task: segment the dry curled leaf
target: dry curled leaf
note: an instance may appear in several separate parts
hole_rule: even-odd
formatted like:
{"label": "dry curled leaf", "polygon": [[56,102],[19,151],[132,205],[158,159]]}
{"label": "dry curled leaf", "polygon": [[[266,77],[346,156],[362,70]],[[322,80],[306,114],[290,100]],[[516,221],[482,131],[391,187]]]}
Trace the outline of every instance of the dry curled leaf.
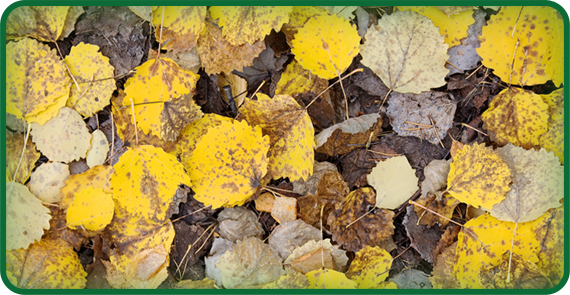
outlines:
{"label": "dry curled leaf", "polygon": [[92,133],[91,148],[86,155],[86,161],[87,165],[91,168],[100,165],[104,164],[108,154],[109,150],[109,144],[105,135],[99,128]]}
{"label": "dry curled leaf", "polygon": [[316,148],[317,152],[326,154],[330,156],[336,156],[341,154],[345,154],[353,150],[366,145],[377,140],[377,135],[382,129],[382,117],[377,113],[363,115],[355,118],[351,118],[341,123],[336,124],[330,127],[325,129],[315,136]]}

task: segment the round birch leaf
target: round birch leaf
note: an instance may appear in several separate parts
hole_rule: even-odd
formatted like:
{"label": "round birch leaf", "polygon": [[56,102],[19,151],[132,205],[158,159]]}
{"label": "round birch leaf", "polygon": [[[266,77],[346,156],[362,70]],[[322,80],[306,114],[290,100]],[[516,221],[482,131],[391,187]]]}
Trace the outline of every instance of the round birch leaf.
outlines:
{"label": "round birch leaf", "polygon": [[281,32],[285,33],[287,44],[291,45],[294,38],[299,29],[303,27],[308,20],[315,17],[319,15],[330,15],[329,11],[322,7],[318,6],[294,6],[292,10],[289,14],[289,22],[282,25]]}
{"label": "round birch leaf", "polygon": [[59,205],[63,209],[68,209],[76,194],[79,194],[85,187],[100,188],[107,193],[112,193],[110,179],[114,172],[113,166],[107,166],[101,165],[93,167],[82,173],[70,175],[65,182],[65,186],[61,190],[61,201]]}
{"label": "round birch leaf", "polygon": [[356,256],[352,262],[346,276],[357,283],[359,289],[367,289],[374,288],[388,277],[388,272],[392,265],[392,257],[387,251],[377,246],[375,247],[367,246],[356,253]]}
{"label": "round birch leaf", "polygon": [[361,46],[362,64],[367,66],[382,79],[385,85],[394,91],[402,93],[418,93],[445,85],[445,78],[449,70],[445,67],[445,63],[448,58],[447,52],[448,46],[431,20],[416,12],[404,11],[398,11],[379,20],[378,24],[369,28],[364,38],[365,42]]}
{"label": "round birch leaf", "polygon": [[7,39],[19,39],[25,37],[30,37],[47,42],[55,42],[62,32],[65,24],[66,18],[68,14],[69,6],[22,6],[14,9],[8,16],[6,20],[6,35]]}
{"label": "round birch leaf", "polygon": [[[197,43],[199,35],[205,25],[204,22],[207,10],[206,6],[157,6],[152,13],[152,23],[159,29],[155,30],[155,34],[156,40],[160,40],[161,37],[163,41],[170,40],[163,45],[161,49],[172,51],[176,53],[186,52],[192,49]],[[164,8],[164,17],[163,13]]]}
{"label": "round birch leaf", "polygon": [[56,203],[60,201],[62,197],[60,193],[65,184],[65,182],[70,175],[68,165],[56,162],[49,163],[45,163],[39,166],[31,175],[29,184],[30,190],[34,195],[44,202],[49,203]]}
{"label": "round birch leaf", "polygon": [[102,131],[98,129],[92,133],[91,148],[87,153],[86,157],[86,161],[87,165],[91,168],[98,165],[102,165],[105,161],[107,157],[109,150],[109,144],[105,135]]}
{"label": "round birch leaf", "polygon": [[395,209],[411,197],[418,189],[418,179],[415,174],[415,170],[411,168],[410,164],[405,156],[397,156],[378,163],[367,177],[368,182],[376,191],[376,207],[388,209],[392,210]]}
{"label": "round birch leaf", "polygon": [[82,226],[88,231],[95,232],[102,230],[110,223],[113,216],[114,208],[114,203],[112,198],[112,194],[104,192],[102,188],[87,187],[77,194],[71,203],[66,213],[66,219],[68,227],[75,229]]}

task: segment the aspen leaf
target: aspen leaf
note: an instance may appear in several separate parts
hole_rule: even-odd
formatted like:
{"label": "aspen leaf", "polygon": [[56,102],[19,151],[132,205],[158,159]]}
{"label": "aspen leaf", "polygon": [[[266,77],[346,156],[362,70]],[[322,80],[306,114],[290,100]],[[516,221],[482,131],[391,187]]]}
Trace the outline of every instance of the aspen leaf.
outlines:
{"label": "aspen leaf", "polygon": [[381,131],[382,119],[378,113],[373,113],[353,118],[348,119],[325,129],[315,136],[316,148],[317,152],[326,154],[330,156],[335,156],[347,153],[361,146],[365,146],[369,142],[374,142],[377,138],[377,134]]}
{"label": "aspen leaf", "polygon": [[71,33],[71,32],[75,30],[75,25],[80,15],[82,15],[85,11],[82,6],[69,6],[69,10],[68,10],[63,29],[58,39],[60,41],[68,37]]}
{"label": "aspen leaf", "polygon": [[128,6],[129,9],[138,16],[144,20],[150,22],[152,22],[153,16],[153,10],[151,6]]}
{"label": "aspen leaf", "polygon": [[544,133],[540,139],[540,146],[544,148],[548,151],[553,151],[555,155],[559,158],[560,162],[564,165],[564,88],[556,90],[549,95],[540,95],[549,107],[550,118],[548,124],[548,130]]}
{"label": "aspen leaf", "polygon": [[85,288],[87,274],[80,262],[78,255],[68,243],[62,240],[51,240],[44,239],[31,245],[27,250],[21,249],[6,252],[6,262],[9,266],[9,269],[17,280],[15,286],[19,288],[28,289],[81,289]]}
{"label": "aspen leaf", "polygon": [[489,208],[505,199],[506,194],[510,190],[509,185],[511,178],[511,173],[507,165],[501,158],[497,152],[480,144],[475,143],[470,146],[466,145],[462,149],[458,151],[450,167],[450,171],[447,178],[447,190],[452,196],[460,201],[476,207]]}
{"label": "aspen leaf", "polygon": [[76,194],[69,207],[66,214],[67,226],[73,229],[77,229],[78,227],[82,227],[91,232],[96,232],[102,230],[110,223],[113,216],[114,208],[114,203],[111,194],[107,193],[101,188],[87,187]]}
{"label": "aspen leaf", "polygon": [[36,122],[42,124],[57,115],[60,108],[64,106],[69,95],[71,80],[68,75],[64,63],[59,58],[55,50],[51,50],[48,46],[29,38],[26,38],[18,42],[9,42],[6,46],[6,102],[6,112],[12,114],[19,118],[23,118],[28,123]]}
{"label": "aspen leaf", "polygon": [[326,268],[333,269],[337,271],[343,271],[346,267],[349,258],[346,255],[346,251],[342,250],[339,246],[332,245],[330,239],[325,239],[320,241],[310,240],[303,245],[294,249],[292,253],[285,259],[284,264],[291,263],[294,268],[300,270],[299,266],[303,263],[307,261],[309,257],[318,257],[318,262],[315,268],[309,269],[309,271],[305,271],[301,270],[304,273],[323,267],[321,260],[321,256],[317,253],[323,249],[327,252],[326,256],[330,257],[330,264],[325,266]]}
{"label": "aspen leaf", "polygon": [[518,88],[512,87],[503,90],[494,98],[489,107],[481,116],[487,130],[491,139],[501,146],[511,143],[528,149],[538,145],[541,136],[547,131],[548,125],[548,106],[539,95],[535,94],[531,91]]}
{"label": "aspen leaf", "polygon": [[446,182],[449,173],[452,160],[432,160],[424,169],[424,174],[425,178],[421,185],[422,193],[422,198],[425,199],[428,193],[435,193],[440,190],[446,188]]}
{"label": "aspen leaf", "polygon": [[418,13],[406,11],[398,11],[379,20],[378,24],[369,28],[365,36],[366,41],[361,46],[362,63],[368,67],[381,78],[385,85],[394,91],[402,93],[418,93],[441,86],[446,83],[444,79],[449,71],[445,66],[445,62],[448,58],[447,52],[448,46],[434,25],[432,21]]}
{"label": "aspen leaf", "polygon": [[[418,199],[417,203],[439,214],[440,215],[432,214],[419,206],[415,206],[414,210],[419,219],[417,223],[425,226],[432,227],[437,224],[439,224],[441,229],[448,224],[453,216],[455,209],[460,203],[460,201],[446,194],[440,197],[439,194],[428,193],[425,199]],[[444,185],[447,178],[444,178]]]}
{"label": "aspen leaf", "polygon": [[296,248],[305,245],[309,240],[320,241],[322,236],[321,231],[309,225],[301,220],[298,219],[293,221],[283,223],[276,227],[268,240],[270,246],[279,252],[279,254],[282,259],[286,259]]}
{"label": "aspen leaf", "polygon": [[[6,131],[6,174],[9,181],[15,180],[17,182],[24,184],[29,178],[34,165],[40,157],[40,153],[37,152],[35,144],[34,144],[29,137],[25,144],[26,148],[24,150],[24,145],[25,135],[20,133],[13,133]],[[15,176],[16,168],[20,162],[20,166]],[[19,160],[22,155],[22,161]]]}
{"label": "aspen leaf", "polygon": [[297,216],[297,199],[289,197],[276,197],[271,210],[271,215],[279,224],[286,222],[295,220]]}
{"label": "aspen leaf", "polygon": [[562,17],[559,12],[552,8],[551,7],[549,21],[552,27],[552,31],[549,36],[548,43],[548,48],[545,56],[547,65],[546,70],[545,70],[556,86],[560,87],[564,80],[564,39],[565,41],[564,32],[564,22]]}
{"label": "aspen leaf", "polygon": [[45,229],[49,229],[50,210],[42,205],[41,201],[32,194],[25,185],[14,182],[8,182],[6,186],[6,250],[13,250],[21,248],[27,249],[29,245],[41,239]]}
{"label": "aspen leaf", "polygon": [[299,64],[304,68],[323,79],[331,79],[340,76],[348,67],[351,63],[353,58],[359,53],[359,46],[360,37],[356,29],[346,20],[334,15],[320,15],[310,19],[302,28],[299,29],[291,45],[291,50]]}
{"label": "aspen leaf", "polygon": [[87,165],[91,168],[98,165],[102,165],[105,161],[107,159],[107,155],[109,151],[109,144],[105,135],[99,128],[92,133],[91,148],[87,153],[86,157],[86,161]]}
{"label": "aspen leaf", "polygon": [[388,209],[392,210],[395,209],[411,197],[418,189],[418,179],[415,174],[415,169],[412,169],[405,155],[387,159],[378,163],[367,177],[368,182],[376,191],[376,207]]}
{"label": "aspen leaf", "polygon": [[287,273],[286,275],[282,275],[279,279],[273,282],[267,284],[262,287],[262,289],[305,289],[308,287],[309,283],[306,276],[302,273],[293,269],[294,268],[285,266],[285,269]]}
{"label": "aspen leaf", "polygon": [[267,152],[269,148],[269,137],[262,136],[260,126],[252,127],[245,122],[233,121],[235,122],[223,122],[218,126],[210,128],[207,134],[202,137],[198,143],[188,162],[190,177],[192,181],[192,188],[196,194],[195,199],[207,205],[212,205],[213,209],[223,206],[230,207],[243,204],[257,189],[260,181],[267,172]]}
{"label": "aspen leaf", "polygon": [[212,19],[219,19],[219,26],[222,27],[223,36],[231,45],[235,46],[242,45],[246,43],[253,44],[257,41],[263,38],[270,33],[273,28],[277,33],[283,24],[289,22],[289,14],[292,9],[290,6],[213,6],[209,8]]}
{"label": "aspen leaf", "polygon": [[330,13],[346,19],[354,19],[354,17],[353,13],[357,8],[359,6],[321,6],[324,8],[330,12]]}
{"label": "aspen leaf", "polygon": [[272,193],[267,192],[266,193],[262,193],[254,202],[255,202],[256,210],[263,212],[271,212],[272,209],[274,205],[275,198]]}
{"label": "aspen leaf", "polygon": [[305,69],[294,59],[286,68],[277,84],[275,91],[275,94],[287,94],[293,97],[305,92],[313,92],[318,94],[325,90],[328,85],[328,81],[315,75],[312,75],[310,71]]}
{"label": "aspen leaf", "polygon": [[49,203],[58,203],[61,199],[60,190],[65,185],[65,181],[68,177],[70,175],[68,165],[56,162],[49,163],[45,163],[39,166],[31,175],[29,185],[30,191],[37,197],[44,202]]}
{"label": "aspen leaf", "polygon": [[324,268],[331,269],[333,268],[333,263],[331,254],[331,250],[320,248],[319,248],[303,256],[299,257],[295,260],[291,261],[290,264],[293,268],[305,274],[311,271]]}
{"label": "aspen leaf", "polygon": [[459,284],[456,279],[453,271],[457,245],[458,242],[455,242],[444,250],[437,258],[437,260],[433,268],[432,275],[429,279],[434,289],[458,289],[460,288]]}
{"label": "aspen leaf", "polygon": [[551,288],[554,286],[549,279],[536,264],[522,258],[514,252],[511,257],[509,250],[502,254],[502,258],[500,264],[489,269],[484,269],[480,274],[483,286],[487,289],[546,289]]}
{"label": "aspen leaf", "polygon": [[76,80],[81,81],[79,85],[80,89],[73,82],[71,89],[67,105],[86,117],[90,117],[108,105],[113,92],[116,88],[114,79],[110,79],[114,76],[114,67],[109,63],[109,59],[98,52],[99,47],[95,45],[81,43],[72,47],[69,54],[65,58],[65,62]]}
{"label": "aspen leaf", "polygon": [[436,6],[436,8],[445,14],[445,15],[450,16],[458,14],[465,11],[471,11],[475,8],[477,8],[474,6]]}
{"label": "aspen leaf", "polygon": [[249,101],[241,110],[243,117],[250,125],[261,127],[263,134],[269,136],[270,153],[269,162],[267,169],[270,176],[275,179],[282,177],[287,177],[292,181],[299,179],[307,179],[312,172],[314,157],[314,142],[313,138],[314,130],[309,116],[305,108],[301,107],[290,95],[277,95],[271,98],[264,94],[257,94],[258,101],[253,100]]}
{"label": "aspen leaf", "polygon": [[500,220],[520,223],[534,220],[542,215],[549,209],[561,206],[560,200],[564,197],[564,167],[560,165],[558,159],[554,156],[552,152],[548,153],[543,149],[539,151],[533,150],[528,150],[508,144],[504,147],[498,149],[497,152],[508,166],[511,173],[512,184],[511,189],[504,200],[499,203],[494,205],[489,211],[491,215]]}
{"label": "aspen leaf", "polygon": [[329,269],[322,269],[314,270],[306,274],[308,280],[310,284],[308,288],[311,289],[356,289],[357,283],[347,278],[346,275],[340,272]]}
{"label": "aspen leaf", "polygon": [[96,189],[100,188],[106,193],[112,193],[111,184],[110,179],[114,172],[113,166],[108,166],[98,165],[100,166],[95,166],[85,172],[78,174],[70,175],[65,182],[65,186],[61,190],[61,201],[59,205],[63,209],[68,209],[76,194],[79,194],[84,188],[89,187]]}
{"label": "aspen leaf", "polygon": [[58,39],[64,28],[66,18],[68,14],[69,6],[22,6],[14,9],[8,16],[6,20],[6,35],[7,39],[19,39],[25,37],[30,37],[35,38],[41,41],[54,42]]}
{"label": "aspen leaf", "polygon": [[564,205],[558,208],[549,210],[546,217],[542,223],[536,225],[534,229],[535,236],[538,241],[540,241],[540,250],[538,254],[539,259],[537,264],[540,268],[550,279],[554,285],[557,285],[562,279],[564,275],[565,263],[564,255],[565,251],[564,242]]}
{"label": "aspen leaf", "polygon": [[160,137],[166,141],[176,141],[180,133],[188,124],[198,120],[203,117],[203,113],[200,108],[195,102],[191,95],[187,94],[177,98],[164,102],[164,107],[160,115],[160,123],[161,135]]}
{"label": "aspen leaf", "polygon": [[239,206],[238,207],[226,208],[220,213],[217,219],[219,223],[219,232],[220,236],[235,243],[238,240],[242,240],[251,236],[261,239],[265,232],[256,215],[251,211],[243,207]]}
{"label": "aspen leaf", "polygon": [[185,52],[191,50],[197,43],[199,35],[205,25],[204,22],[206,16],[207,8],[204,6],[157,6],[152,13],[152,22],[156,28],[155,35],[156,40],[161,40],[166,43],[160,48],[166,50],[171,50],[176,53]]}
{"label": "aspen leaf", "polygon": [[286,38],[288,44],[291,45],[294,38],[299,29],[303,27],[308,20],[317,16],[324,15],[330,15],[329,11],[322,7],[318,6],[294,6],[292,10],[289,14],[289,22],[282,25],[281,31],[285,34]]}
{"label": "aspen leaf", "polygon": [[80,114],[74,110],[67,107],[62,107],[56,116],[43,125],[33,122],[31,131],[32,139],[35,143],[39,151],[41,152],[51,160],[66,163],[85,157],[87,152],[91,147],[90,142],[92,137],[87,128]]}
{"label": "aspen leaf", "polygon": [[379,247],[375,247],[367,246],[356,253],[356,256],[352,262],[346,276],[357,283],[359,289],[365,289],[374,288],[388,277],[388,272],[392,265],[392,257],[387,251]]}

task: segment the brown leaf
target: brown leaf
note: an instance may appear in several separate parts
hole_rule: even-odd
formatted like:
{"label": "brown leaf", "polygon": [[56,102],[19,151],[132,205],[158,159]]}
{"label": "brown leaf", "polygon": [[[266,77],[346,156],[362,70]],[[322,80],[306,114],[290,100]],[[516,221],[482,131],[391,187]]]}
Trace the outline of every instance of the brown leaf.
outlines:
{"label": "brown leaf", "polygon": [[250,236],[260,238],[265,234],[264,230],[258,220],[258,217],[252,211],[240,206],[241,207],[225,208],[218,216],[219,228],[219,232],[222,237],[235,243],[238,240],[242,240]]}
{"label": "brown leaf", "polygon": [[256,210],[263,212],[270,212],[274,205],[275,198],[272,193],[267,192],[259,195],[260,196],[254,200],[255,204]]}
{"label": "brown leaf", "polygon": [[430,263],[434,263],[436,258],[434,254],[434,251],[441,236],[441,231],[439,230],[439,226],[431,227],[427,227],[423,225],[418,225],[417,222],[418,218],[413,209],[413,205],[409,205],[407,208],[407,212],[402,223],[405,227],[407,234],[411,241],[410,245],[419,252],[422,258]]}
{"label": "brown leaf", "polygon": [[349,188],[366,186],[368,183],[367,176],[376,165],[376,160],[384,160],[394,156],[400,155],[393,149],[385,143],[372,145],[369,149],[363,148],[356,149],[342,157],[342,174],[347,183]]}
{"label": "brown leaf", "polygon": [[317,241],[321,240],[321,231],[298,219],[296,220],[284,223],[275,228],[272,235],[269,237],[268,244],[279,252],[279,256],[283,259],[287,258],[292,253],[295,248],[303,245],[307,242],[311,240]]}
{"label": "brown leaf", "polygon": [[[331,126],[335,123],[335,115],[334,110],[331,103],[326,99],[322,97],[319,97],[311,104],[307,110],[314,126],[316,132],[321,132],[322,130]],[[300,104],[305,106],[311,102],[318,93],[310,92],[305,92],[299,94],[295,97]]]}
{"label": "brown leaf", "polygon": [[366,146],[367,143],[377,141],[377,134],[381,131],[382,119],[380,115],[376,113],[375,114],[371,114],[349,119],[341,123],[332,126],[320,132],[315,138],[317,152],[326,154],[330,156],[335,156],[347,153],[359,147]]}
{"label": "brown leaf", "polygon": [[435,193],[440,190],[446,187],[446,182],[447,178],[450,168],[451,159],[449,160],[434,160],[429,163],[424,169],[424,174],[425,178],[421,185],[422,193],[422,198],[425,199],[428,193]]}
{"label": "brown leaf", "polygon": [[426,226],[431,227],[438,224],[442,227],[446,226],[451,218],[455,209],[460,203],[460,201],[448,195],[446,197],[442,197],[439,201],[436,194],[429,193],[425,199],[420,199],[416,202],[426,207],[431,210],[436,212],[443,216],[449,219],[442,218],[430,212],[426,212],[426,210],[419,206],[416,206],[414,210],[419,218],[419,223]]}
{"label": "brown leaf", "polygon": [[456,289],[461,288],[457,281],[453,273],[455,262],[455,256],[456,252],[457,242],[452,245],[446,248],[438,257],[432,272],[432,277],[430,277],[430,281],[435,289]]}
{"label": "brown leaf", "polygon": [[172,251],[170,255],[171,260],[170,269],[173,275],[180,280],[193,278],[192,270],[192,266],[199,261],[200,257],[204,256],[211,245],[211,239],[207,239],[209,232],[205,232],[203,228],[197,225],[189,225],[183,221],[179,221],[174,223],[175,238],[174,239]]}
{"label": "brown leaf", "polygon": [[49,221],[51,227],[45,233],[43,238],[45,239],[56,240],[60,239],[65,241],[71,245],[75,250],[79,251],[82,245],[89,240],[78,230],[73,230],[67,227],[66,214],[65,209],[53,206],[49,206],[51,217]]}
{"label": "brown leaf", "polygon": [[432,252],[434,256],[435,257],[436,257],[456,241],[459,231],[462,228],[454,224],[451,224],[445,228],[445,232],[442,234],[440,239],[435,248]]}
{"label": "brown leaf", "polygon": [[320,248],[310,253],[298,258],[291,262],[291,266],[295,269],[305,274],[313,270],[319,269],[323,267],[329,269],[333,269],[333,262],[330,250],[326,249],[320,249]]}
{"label": "brown leaf", "polygon": [[198,120],[203,117],[203,113],[194,101],[191,94],[185,95],[178,98],[174,98],[164,102],[164,107],[160,116],[161,128],[161,136],[165,141],[174,142],[182,130],[189,124]]}
{"label": "brown leaf", "polygon": [[[269,92],[270,96],[274,95],[275,90],[279,77],[278,73],[282,71],[284,63],[288,60],[288,55],[283,55],[278,58],[275,57],[275,53],[272,48],[267,46],[265,42],[265,49],[258,56],[253,59],[253,65],[243,68],[243,70],[233,70],[232,73],[246,80],[249,89],[253,91],[258,87],[263,80],[270,79],[266,82],[273,91],[273,93]],[[292,95],[291,93],[277,93],[280,94],[287,94]],[[239,93],[235,93],[236,96]],[[254,44],[257,44],[259,41]]]}

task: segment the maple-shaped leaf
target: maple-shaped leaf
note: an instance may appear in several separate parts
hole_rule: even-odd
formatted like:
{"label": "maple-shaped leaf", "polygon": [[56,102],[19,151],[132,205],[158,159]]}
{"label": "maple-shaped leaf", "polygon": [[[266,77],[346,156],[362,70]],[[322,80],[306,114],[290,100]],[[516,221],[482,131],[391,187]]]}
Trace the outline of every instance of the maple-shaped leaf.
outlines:
{"label": "maple-shaped leaf", "polygon": [[351,63],[353,58],[359,53],[359,47],[360,37],[356,29],[346,20],[334,15],[320,15],[308,20],[303,27],[299,29],[291,45],[293,54],[301,66],[316,75],[324,79],[331,79],[340,76],[348,67]]}
{"label": "maple-shaped leaf", "polygon": [[283,24],[289,22],[289,13],[293,8],[289,6],[213,6],[209,8],[212,19],[219,19],[219,26],[222,27],[223,36],[231,45],[235,46],[242,45],[246,43],[253,44],[257,41],[263,38],[270,33],[273,28],[277,33]]}
{"label": "maple-shaped leaf", "polygon": [[306,274],[307,278],[309,282],[309,289],[356,289],[357,283],[347,278],[345,274],[334,270],[321,268],[321,269],[312,271]]}
{"label": "maple-shaped leaf", "polygon": [[32,193],[38,198],[44,202],[49,203],[58,203],[61,199],[60,190],[65,184],[66,180],[70,174],[68,165],[57,162],[49,162],[41,165],[31,174],[30,181],[28,185]]}
{"label": "maple-shaped leaf", "polygon": [[520,223],[534,220],[542,215],[549,209],[561,206],[560,200],[564,197],[564,167],[560,165],[558,160],[552,153],[548,153],[543,148],[539,151],[533,150],[528,150],[508,144],[504,147],[498,149],[497,152],[508,166],[511,173],[512,184],[511,189],[507,194],[505,199],[491,208],[487,207],[492,216],[500,220]]}
{"label": "maple-shaped leaf", "polygon": [[541,96],[548,106],[550,116],[548,124],[548,130],[540,137],[540,146],[544,148],[548,151],[553,151],[555,155],[559,158],[561,164],[564,164],[564,88],[561,88],[548,95],[541,95]]}
{"label": "maple-shaped leaf", "polygon": [[104,164],[105,160],[107,159],[107,155],[109,151],[109,144],[105,135],[99,128],[92,133],[91,148],[86,155],[86,161],[87,165],[91,168],[100,165]]}
{"label": "maple-shaped leaf", "polygon": [[145,21],[152,22],[153,16],[153,7],[151,6],[128,6],[129,10],[130,10]]}
{"label": "maple-shaped leaf", "polygon": [[190,179],[192,180],[192,188],[196,194],[194,198],[206,205],[212,205],[213,209],[223,206],[230,207],[243,204],[259,187],[260,181],[267,172],[267,152],[269,148],[269,137],[262,136],[260,126],[252,127],[244,121],[235,121],[233,122],[222,122],[218,126],[210,128],[207,134],[202,137],[198,143],[188,162]]}
{"label": "maple-shaped leaf", "polygon": [[301,272],[295,270],[291,267],[285,266],[286,274],[281,276],[278,280],[267,284],[262,287],[262,289],[305,289],[309,287],[309,282],[306,276]]}
{"label": "maple-shaped leaf", "polygon": [[27,249],[29,245],[41,239],[45,229],[49,229],[50,210],[41,204],[43,203],[31,193],[25,185],[15,182],[8,182],[6,186],[6,250],[13,250],[21,248]]}
{"label": "maple-shaped leaf", "polygon": [[510,87],[505,89],[495,96],[488,109],[483,113],[481,117],[484,123],[484,127],[488,130],[491,139],[501,146],[511,143],[528,149],[538,145],[540,141],[540,137],[547,131],[549,114],[548,113],[548,105],[542,100],[541,96],[534,93],[532,91],[514,87]]}
{"label": "maple-shaped leaf", "polygon": [[314,18],[321,15],[330,15],[330,12],[324,8],[319,6],[294,6],[292,10],[289,14],[289,22],[282,25],[281,31],[285,34],[287,43],[292,46],[292,41],[299,29],[303,27],[310,18]]}
{"label": "maple-shaped leaf", "polygon": [[112,193],[111,184],[110,179],[114,172],[113,166],[107,166],[99,165],[91,168],[82,173],[70,175],[65,182],[65,186],[61,190],[60,199],[61,197],[60,207],[63,209],[68,209],[76,194],[79,194],[84,188],[89,187],[96,189],[101,189],[106,193]]}
{"label": "maple-shaped leaf", "polygon": [[299,179],[307,179],[312,173],[314,157],[314,130],[309,116],[305,108],[300,106],[290,95],[277,95],[271,98],[264,94],[259,93],[256,100],[249,101],[241,110],[243,117],[250,125],[261,127],[263,134],[269,136],[270,151],[269,163],[267,169],[270,176],[275,179],[282,177],[287,177],[292,181]]}
{"label": "maple-shaped leaf", "polygon": [[367,145],[370,142],[376,141],[378,133],[381,131],[382,121],[382,117],[377,113],[373,113],[349,119],[325,129],[315,136],[316,148],[317,152],[326,154],[330,156],[335,156],[348,153],[353,150]]}
{"label": "maple-shaped leaf", "polygon": [[112,194],[106,192],[101,188],[86,187],[78,193],[75,196],[71,202],[66,214],[67,226],[73,229],[77,229],[78,227],[82,227],[91,232],[96,232],[102,230],[110,223],[113,216],[114,208],[115,205],[112,198]]}
{"label": "maple-shaped leaf", "polygon": [[277,84],[275,91],[275,94],[287,94],[293,97],[306,92],[320,93],[326,89],[328,85],[328,81],[315,75],[312,75],[310,71],[305,69],[294,59],[286,68]]}
{"label": "maple-shaped leaf", "polygon": [[550,209],[547,213],[549,218],[543,219],[545,222],[536,225],[534,229],[535,238],[540,242],[540,250],[538,254],[539,259],[537,264],[540,268],[550,279],[554,285],[557,285],[562,279],[564,275],[565,265],[564,252],[565,254],[564,239],[564,206],[554,209]]}
{"label": "maple-shaped leaf", "polygon": [[502,256],[502,260],[498,266],[494,266],[488,269],[483,270],[480,275],[483,287],[487,289],[548,289],[554,286],[550,280],[535,263],[525,260],[515,253],[513,253],[512,258],[508,250]]}
{"label": "maple-shaped leaf", "polygon": [[489,208],[505,199],[507,193],[510,189],[511,173],[508,166],[501,158],[498,153],[491,148],[480,144],[475,143],[470,146],[466,145],[462,149],[458,151],[450,167],[450,171],[447,178],[447,190],[452,196],[460,201],[476,207],[480,206],[484,208]]}
{"label": "maple-shaped leaf", "polygon": [[156,58],[148,61],[136,68],[136,74],[125,83],[125,97],[122,102],[124,106],[131,106],[131,98],[134,104],[134,109],[137,126],[147,134],[151,132],[160,138],[163,138],[165,126],[172,126],[165,122],[161,121],[161,116],[167,102],[171,102],[175,99],[186,94],[193,93],[199,76],[192,72],[181,69],[174,61],[168,58]]}
{"label": "maple-shaped leaf", "polygon": [[22,6],[14,9],[8,16],[6,20],[6,33],[7,39],[19,39],[25,37],[32,37],[41,41],[54,42],[58,39],[62,32],[65,24],[66,18],[68,14],[69,6]]}
{"label": "maple-shaped leaf", "polygon": [[[29,137],[26,141],[24,134],[18,133],[13,133],[6,131],[6,174],[9,181],[15,180],[17,182],[24,184],[29,179],[35,164],[40,157],[40,153],[36,149],[35,145]],[[23,148],[25,143],[25,149]]]}
{"label": "maple-shaped leaf", "polygon": [[418,189],[418,179],[415,174],[415,169],[412,169],[405,155],[387,159],[378,163],[367,177],[368,182],[376,191],[376,208],[395,209],[411,197]]}
{"label": "maple-shaped leaf", "polygon": [[[323,267],[322,261],[325,259],[325,263],[324,267],[338,271],[345,271],[348,258],[344,250],[340,249],[340,246],[332,246],[330,239],[325,239],[320,241],[310,240],[303,245],[294,249],[292,253],[285,259],[284,264],[290,264],[293,268],[302,272],[303,274]],[[321,251],[326,252],[321,256]]]}
{"label": "maple-shaped leaf", "polygon": [[152,23],[156,27],[155,34],[156,40],[162,40],[164,45],[160,48],[166,50],[171,50],[176,53],[185,52],[191,50],[197,43],[199,35],[205,25],[204,22],[207,10],[206,6],[158,6],[152,10]]}
{"label": "maple-shaped leaf", "polygon": [[447,52],[448,46],[431,20],[416,12],[404,11],[398,11],[379,20],[378,25],[371,26],[364,37],[365,43],[361,46],[362,64],[367,66],[382,79],[385,85],[394,91],[402,93],[418,93],[441,86],[446,83],[444,79],[449,71],[445,66],[445,62],[448,58]]}
{"label": "maple-shaped leaf", "polygon": [[65,104],[69,95],[71,84],[71,80],[67,73],[65,65],[58,56],[55,50],[51,50],[48,46],[29,38],[26,38],[18,42],[9,42],[6,46],[6,112],[14,115],[18,118],[23,118],[28,123],[36,122],[42,125],[56,115]]}
{"label": "maple-shaped leaf", "polygon": [[425,199],[428,193],[435,193],[440,190],[446,188],[446,182],[449,173],[452,160],[444,160],[432,160],[424,169],[424,174],[425,178],[421,184],[422,194],[422,198]]}
{"label": "maple-shaped leaf", "polygon": [[27,250],[23,249],[14,250],[6,252],[6,258],[7,268],[13,275],[16,281],[12,282],[16,287],[26,289],[81,289],[85,288],[87,275],[81,263],[77,254],[69,244],[62,240],[53,240],[44,239],[31,245]]}
{"label": "maple-shaped leaf", "polygon": [[[544,6],[530,7],[512,6],[502,7],[497,14],[492,16],[483,28],[482,34],[479,38],[482,46],[476,50],[482,58],[482,62],[485,67],[493,69],[495,74],[504,82],[521,86],[542,84],[551,79],[546,70],[552,67],[560,68],[556,64],[561,61],[555,58],[549,59],[546,53],[563,50],[553,48],[549,50],[552,41],[559,42],[561,27],[557,27],[554,22],[557,18],[555,8]],[[502,42],[494,42],[499,39]],[[561,52],[555,52],[561,56]]]}
{"label": "maple-shaped leaf", "polygon": [[207,21],[205,27],[200,34],[197,50],[204,69],[207,74],[217,74],[221,72],[232,72],[233,70],[242,71],[243,67],[248,66],[253,64],[253,59],[259,55],[266,47],[264,41],[260,40],[251,44],[233,45],[223,38],[222,33],[222,29],[215,24]]}
{"label": "maple-shaped leaf", "polygon": [[31,136],[39,151],[49,158],[52,161],[57,161],[67,163],[85,157],[87,152],[91,147],[90,141],[92,137],[87,128],[87,127],[80,114],[74,110],[67,107],[62,107],[59,111],[56,116],[51,119],[46,123],[42,125],[35,122],[32,125]]}
{"label": "maple-shaped leaf", "polygon": [[377,246],[376,247],[368,246],[355,253],[357,254],[352,262],[349,269],[346,274],[348,278],[349,278],[357,283],[359,289],[366,289],[373,288],[388,277],[388,272],[392,265],[392,257],[387,251]]}

